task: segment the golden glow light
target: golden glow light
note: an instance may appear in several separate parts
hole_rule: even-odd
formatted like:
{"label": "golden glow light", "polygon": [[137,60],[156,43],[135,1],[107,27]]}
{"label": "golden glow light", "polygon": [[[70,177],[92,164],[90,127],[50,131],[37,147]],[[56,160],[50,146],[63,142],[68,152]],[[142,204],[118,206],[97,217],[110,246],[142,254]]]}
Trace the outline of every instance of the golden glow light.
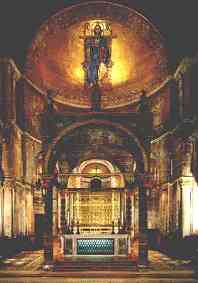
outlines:
{"label": "golden glow light", "polygon": [[[130,77],[130,72],[131,74],[134,67],[134,61],[132,62],[131,58],[133,54],[131,49],[129,51],[129,46],[125,45],[123,39],[118,37],[119,38],[114,39],[112,45],[112,62],[113,62],[111,79],[112,81],[112,85],[117,85],[126,82]],[[119,35],[120,37],[123,35]]]}
{"label": "golden glow light", "polygon": [[[123,29],[117,24],[112,25],[113,32],[116,36],[112,40],[112,49],[111,60],[113,64],[110,72],[111,74],[111,80],[112,86],[115,86],[124,83],[133,77],[135,67],[135,63],[133,51],[130,42],[130,40],[126,41],[126,33],[127,32],[123,33]],[[75,26],[68,32],[70,35],[65,43],[65,49],[57,55],[58,61],[61,62],[60,67],[66,75],[75,84],[80,85],[84,84],[84,77],[85,75],[82,64],[84,61],[84,44],[83,39],[79,37],[82,33],[82,28],[85,23],[81,23],[81,25]],[[99,79],[102,79],[105,75],[107,71],[107,67],[101,64],[99,72]]]}

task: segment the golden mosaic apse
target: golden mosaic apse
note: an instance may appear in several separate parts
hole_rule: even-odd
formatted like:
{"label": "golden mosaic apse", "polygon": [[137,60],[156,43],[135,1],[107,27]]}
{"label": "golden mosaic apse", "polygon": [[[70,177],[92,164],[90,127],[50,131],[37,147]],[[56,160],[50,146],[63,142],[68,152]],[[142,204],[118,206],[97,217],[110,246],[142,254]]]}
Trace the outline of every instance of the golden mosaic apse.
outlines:
{"label": "golden mosaic apse", "polygon": [[[92,2],[78,5],[65,9],[53,16],[40,27],[27,53],[26,68],[25,72],[28,78],[42,90],[52,89],[56,91],[57,95],[55,99],[59,102],[70,106],[86,108],[90,108],[90,91],[85,86],[85,72],[83,68],[83,64],[85,57],[83,31],[86,23],[92,23],[97,22],[110,25],[112,31],[111,48],[111,67],[109,71],[109,84],[103,83],[102,78],[100,85],[102,97],[102,108],[112,108],[127,105],[138,100],[140,92],[144,89],[150,94],[164,81],[167,76],[167,59],[166,52],[163,41],[158,31],[154,28],[152,24],[134,10],[115,4],[103,2]],[[105,73],[105,68],[101,64],[99,77]]]}

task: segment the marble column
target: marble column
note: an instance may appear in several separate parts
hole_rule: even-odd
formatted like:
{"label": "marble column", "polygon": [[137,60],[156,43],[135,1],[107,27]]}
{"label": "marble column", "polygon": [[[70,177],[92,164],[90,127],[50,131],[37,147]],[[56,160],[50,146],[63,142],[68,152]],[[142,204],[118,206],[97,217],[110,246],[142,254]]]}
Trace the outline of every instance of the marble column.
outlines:
{"label": "marble column", "polygon": [[60,218],[61,230],[62,234],[64,234],[66,229],[65,224],[66,226],[66,222],[65,207],[66,207],[65,204],[66,200],[65,196],[65,192],[63,190],[61,193],[61,209],[59,210],[61,210],[60,214],[61,212]]}
{"label": "marble column", "polygon": [[180,200],[179,205],[178,218],[179,234],[179,238],[182,239],[183,235],[183,180],[181,179],[180,178],[178,182],[179,184],[179,188]]}
{"label": "marble column", "polygon": [[2,85],[2,92],[4,96],[4,103],[3,107],[6,107],[6,111],[4,111],[4,116],[3,114],[2,119],[6,124],[9,123],[15,123],[16,121],[16,95],[15,91],[16,83],[21,77],[21,75],[15,64],[13,60],[5,58],[0,60],[1,65],[2,79],[4,82]]}
{"label": "marble column", "polygon": [[143,184],[144,183],[140,183],[139,188],[139,237],[138,256],[138,261],[140,265],[147,265],[148,261],[148,248],[147,229],[147,202],[146,189]]}
{"label": "marble column", "polygon": [[52,178],[48,177],[45,177],[43,180],[46,193],[44,197],[45,205],[45,224],[44,243],[44,256],[45,264],[51,264],[53,261],[53,187]]}
{"label": "marble column", "polygon": [[60,241],[58,233],[57,220],[58,215],[57,210],[57,188],[54,186],[53,177],[44,177],[44,180],[43,180],[46,191],[45,198],[44,196],[45,202],[45,223],[44,244],[44,256],[45,264],[53,264],[53,260],[54,262],[59,256],[61,252],[61,248]]}
{"label": "marble column", "polygon": [[15,168],[14,160],[15,148],[14,150],[15,138],[14,129],[16,121],[16,117],[15,88],[16,82],[20,79],[21,75],[14,63],[11,59],[4,58],[0,60],[0,112],[1,136],[0,141],[2,145],[2,168],[4,172],[5,178],[4,186],[3,191],[3,201],[2,205],[3,207],[2,214],[3,229],[2,234],[7,233],[10,237],[14,235],[14,220],[15,214],[14,200],[15,196],[14,192]]}
{"label": "marble column", "polygon": [[2,189],[3,195],[3,197],[2,202],[3,200],[2,207],[2,222],[3,226],[2,229],[3,231],[2,236],[6,236],[11,238],[13,235],[13,219],[14,215],[13,198],[14,181],[13,178],[9,177],[6,177],[4,183],[4,185]]}

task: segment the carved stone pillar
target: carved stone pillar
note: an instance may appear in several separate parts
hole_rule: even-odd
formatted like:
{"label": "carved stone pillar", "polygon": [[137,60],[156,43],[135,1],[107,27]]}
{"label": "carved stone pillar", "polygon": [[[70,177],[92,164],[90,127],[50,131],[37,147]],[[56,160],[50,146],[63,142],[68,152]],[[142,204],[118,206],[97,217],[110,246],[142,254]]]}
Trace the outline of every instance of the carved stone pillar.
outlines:
{"label": "carved stone pillar", "polygon": [[147,229],[147,187],[146,189],[147,184],[146,177],[145,179],[144,173],[137,173],[136,177],[135,178],[135,185],[136,185],[133,190],[133,203],[134,207],[132,208],[133,212],[133,225],[133,230],[134,237],[132,241],[132,247],[131,254],[133,258],[135,258],[140,266],[144,266],[148,264],[148,250]]}
{"label": "carved stone pillar", "polygon": [[177,81],[172,79],[169,83],[170,91],[170,106],[171,112],[170,110],[171,115],[170,116],[170,122],[172,126],[175,126],[179,121],[181,117],[179,101],[179,93]]}
{"label": "carved stone pillar", "polygon": [[181,162],[182,166],[181,167],[181,176],[191,176],[191,164],[193,152],[193,143],[191,138],[186,139],[181,145]]}
{"label": "carved stone pillar", "polygon": [[4,237],[4,205],[5,195],[5,191],[4,187],[2,187],[0,192],[1,196],[1,221],[0,219],[1,225],[1,232],[0,236],[3,237]]}
{"label": "carved stone pillar", "polygon": [[191,93],[191,89],[190,70],[193,62],[191,58],[185,57],[181,62],[175,74],[175,78],[177,82],[178,86],[179,109],[180,118],[185,118],[190,117],[192,116]]}
{"label": "carved stone pillar", "polygon": [[138,261],[140,265],[147,265],[148,261],[148,248],[147,229],[147,202],[146,189],[143,182],[139,182],[139,237],[138,256]]}
{"label": "carved stone pillar", "polygon": [[14,208],[13,203],[14,179],[11,177],[6,176],[5,179],[4,183],[3,188],[1,188],[3,193],[2,202],[2,206],[3,210],[1,211],[2,217],[2,235],[4,236],[11,237],[13,236],[14,224],[13,226],[14,218]]}
{"label": "carved stone pillar", "polygon": [[193,149],[191,163],[191,170],[196,181],[198,184],[198,131],[195,131],[192,137],[191,138],[191,139],[193,143]]}
{"label": "carved stone pillar", "polygon": [[67,224],[65,220],[66,219],[65,210],[65,201],[66,203],[65,193],[63,190],[61,193],[61,211],[60,220],[61,232],[64,234],[65,233],[67,229],[65,228],[67,228],[66,225]]}
{"label": "carved stone pillar", "polygon": [[153,114],[151,110],[150,100],[149,99],[146,95],[145,91],[142,91],[142,95],[140,99],[139,110],[139,114],[141,115],[141,119],[139,123],[140,127],[140,129],[139,129],[142,135],[145,140],[149,141],[151,136],[153,135]]}
{"label": "carved stone pillar", "polygon": [[179,207],[178,218],[179,234],[180,235],[178,235],[181,240],[183,236],[183,180],[181,179],[177,182],[179,183],[180,197]]}
{"label": "carved stone pillar", "polygon": [[14,167],[15,165],[13,161],[14,159],[14,151],[15,135],[14,131],[15,127],[14,127],[16,120],[16,110],[15,91],[15,87],[17,80],[19,80],[21,75],[14,63],[11,59],[3,58],[5,59],[0,59],[0,73],[1,71],[0,78],[1,76],[0,83],[0,112],[2,112],[0,115],[0,120],[1,134],[0,141],[2,144],[2,166],[5,176],[9,177],[14,178]]}
{"label": "carved stone pillar", "polygon": [[45,205],[45,224],[44,243],[44,259],[46,264],[51,264],[53,261],[53,187],[52,178],[48,177],[45,177],[44,180],[44,187],[46,191],[45,198],[44,197]]}
{"label": "carved stone pillar", "polygon": [[1,77],[3,82],[2,87],[3,103],[2,107],[6,107],[6,111],[4,111],[4,115],[3,115],[2,119],[5,123],[9,123],[16,122],[16,103],[15,98],[16,100],[15,93],[16,95],[15,90],[16,82],[20,79],[21,75],[14,62],[10,59],[4,58],[5,59],[1,59],[0,64],[1,62],[1,73],[2,71]]}
{"label": "carved stone pillar", "polygon": [[12,60],[7,58],[2,58],[4,59],[0,59],[0,124],[1,132],[0,139],[2,154],[1,165],[4,173],[5,179],[3,190],[3,209],[2,224],[3,222],[2,235],[5,231],[10,236],[15,236],[15,228],[14,224],[16,215],[15,198],[16,198],[15,191],[15,171],[16,165],[14,161],[14,157],[15,151],[14,146],[15,142],[15,135],[14,131],[16,120],[16,97],[15,88],[16,82],[20,79],[21,75],[17,68]]}
{"label": "carved stone pillar", "polygon": [[45,264],[52,264],[55,259],[60,255],[61,250],[60,243],[58,238],[57,225],[57,212],[56,210],[57,208],[55,204],[56,203],[55,199],[57,196],[56,187],[54,186],[53,177],[44,177],[44,186],[46,191],[45,198],[45,224],[44,245],[44,254]]}
{"label": "carved stone pillar", "polygon": [[144,266],[148,264],[148,250],[147,229],[147,190],[144,184],[145,183],[146,185],[146,180],[144,183],[144,175],[138,173],[135,178],[135,187],[133,188],[132,199],[132,216],[133,236],[131,250],[131,255],[133,259],[137,260],[139,266]]}

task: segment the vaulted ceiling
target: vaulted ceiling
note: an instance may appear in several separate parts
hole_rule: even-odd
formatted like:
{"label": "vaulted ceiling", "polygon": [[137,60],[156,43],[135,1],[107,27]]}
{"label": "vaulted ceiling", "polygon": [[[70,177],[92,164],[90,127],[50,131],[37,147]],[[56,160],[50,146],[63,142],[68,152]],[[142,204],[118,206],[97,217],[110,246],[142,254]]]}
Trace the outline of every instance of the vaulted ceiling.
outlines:
{"label": "vaulted ceiling", "polygon": [[[184,1],[176,0],[172,1],[140,0],[114,0],[113,3],[123,4],[131,9],[129,10],[138,15],[140,22],[148,24],[146,25],[158,38],[158,47],[162,46],[158,59],[162,60],[164,69],[156,64],[157,60],[146,42],[152,42],[150,39],[146,41],[144,36],[140,35],[136,39],[137,45],[134,54],[138,61],[134,62],[131,54],[127,63],[132,79],[115,83],[110,95],[103,93],[103,106],[107,107],[123,105],[128,103],[130,99],[129,89],[133,91],[145,87],[149,90],[158,85],[163,78],[167,71],[174,70],[182,57],[189,55],[198,50],[198,44],[197,29],[198,23],[197,10],[195,4],[196,1]],[[54,19],[59,17],[52,16],[66,10],[73,4],[82,4],[87,2],[87,0],[71,0],[13,1],[6,0],[0,2],[0,31],[1,37],[0,52],[0,56],[5,56],[12,57],[18,66],[24,73],[27,54],[31,54],[32,40],[38,37],[43,27],[46,27],[46,23],[53,23]],[[45,37],[46,42],[49,46],[49,52],[53,62],[53,70],[60,71],[64,82],[64,90],[67,84],[68,89],[82,88],[82,77],[74,79],[71,69],[65,70],[63,59],[67,60],[65,52],[55,52],[62,49],[57,45],[63,46],[60,40],[55,44],[52,38]],[[37,92],[33,93],[33,89],[29,90],[26,89],[25,103],[25,107],[28,131],[35,136],[40,136],[39,131],[35,131],[38,127],[40,114],[42,113],[44,96],[40,97]],[[59,112],[65,110],[65,104],[76,105],[86,107],[90,105],[88,94],[83,96],[83,92],[75,92],[67,91],[67,93],[63,91],[56,98],[56,106]],[[123,44],[121,55],[131,49],[134,44],[135,33],[133,29],[128,28],[119,17],[118,11],[112,26]],[[166,120],[169,114],[169,93],[165,88],[153,103],[158,109],[151,109],[154,113],[154,126],[158,126]],[[45,67],[45,63],[49,63],[49,56],[48,52],[46,57],[42,57],[42,68],[37,65],[36,70],[46,84],[44,72],[49,74],[50,70],[49,66]],[[62,36],[67,40],[68,32],[74,35],[77,31],[81,32],[80,26],[77,23],[69,26],[68,31],[62,32]],[[83,62],[82,51],[78,50],[78,44],[73,46],[69,47],[73,52],[73,62],[78,53],[78,62]],[[55,81],[54,77],[47,76],[47,83],[44,89],[48,86],[56,87]],[[140,75],[138,80],[137,73],[133,72],[134,66]],[[150,70],[147,69],[147,65],[152,66]],[[141,79],[142,70],[144,70],[144,75]],[[56,47],[54,51],[51,50],[54,45]],[[149,86],[149,81],[155,84]],[[134,85],[139,81],[139,87]],[[154,51],[160,50],[154,47]],[[88,1],[92,4],[94,0]],[[66,46],[68,47],[68,43],[66,40]],[[152,76],[154,72],[157,76]],[[58,41],[58,35],[55,36]],[[145,59],[148,59],[147,64]],[[76,82],[71,84],[71,81]]]}
{"label": "vaulted ceiling", "polygon": [[168,58],[165,46],[165,42],[157,29],[142,15],[133,10],[117,4],[107,3],[100,1],[91,2],[78,5],[62,10],[47,20],[38,30],[27,53],[27,57],[25,73],[29,79],[45,92],[49,89],[54,90],[58,94],[55,99],[60,102],[67,105],[88,108],[90,107],[90,97],[89,92],[85,87],[85,72],[82,65],[85,59],[84,41],[87,35],[84,34],[86,25],[94,26],[99,22],[101,27],[105,29],[108,24],[112,30],[112,35],[105,35],[111,42],[111,67],[109,71],[109,81],[105,82],[106,75],[101,82],[100,88],[102,92],[101,103],[103,108],[113,108],[127,105],[138,100],[143,88],[150,96],[164,81],[168,75]]}
{"label": "vaulted ceiling", "polygon": [[[114,0],[113,3],[118,2],[116,3],[124,4],[138,11],[151,21],[158,29],[166,40],[171,62],[174,66],[183,56],[192,54],[198,47],[197,27],[198,23],[196,1],[186,1],[176,0],[172,1],[140,0]],[[87,0],[58,0],[26,1],[24,0],[18,1],[5,0],[0,2],[0,29],[1,39],[0,56],[10,56],[14,58],[18,65],[22,68],[24,64],[26,51],[34,35],[37,31],[39,26],[52,15],[58,11],[66,7],[76,3],[83,3]]]}

